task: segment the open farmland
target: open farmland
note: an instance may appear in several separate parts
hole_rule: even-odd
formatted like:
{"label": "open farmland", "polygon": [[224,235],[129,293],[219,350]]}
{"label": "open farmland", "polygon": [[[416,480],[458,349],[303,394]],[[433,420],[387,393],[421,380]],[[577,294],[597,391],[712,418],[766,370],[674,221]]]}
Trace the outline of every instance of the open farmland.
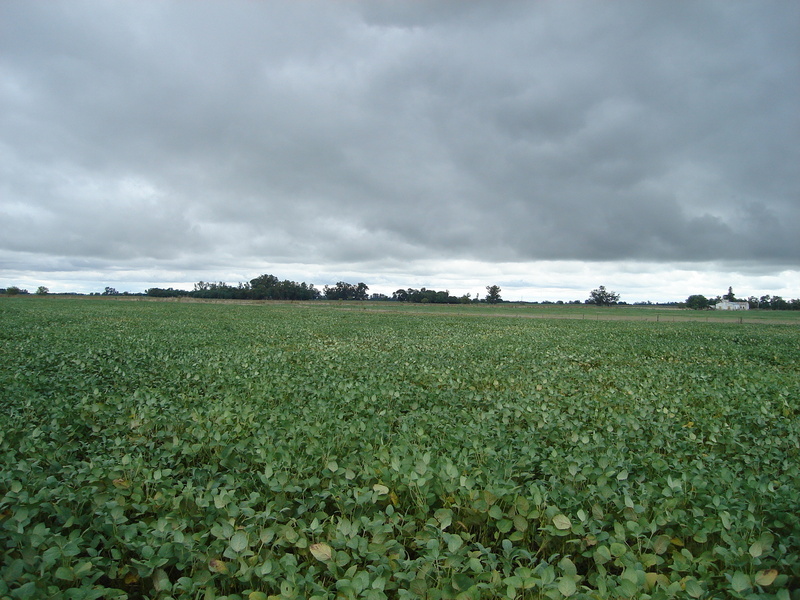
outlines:
{"label": "open farmland", "polygon": [[242,305],[19,298],[0,300],[0,456],[0,598],[426,598],[800,598],[800,329],[795,325],[498,318],[454,314],[342,310],[328,303]]}

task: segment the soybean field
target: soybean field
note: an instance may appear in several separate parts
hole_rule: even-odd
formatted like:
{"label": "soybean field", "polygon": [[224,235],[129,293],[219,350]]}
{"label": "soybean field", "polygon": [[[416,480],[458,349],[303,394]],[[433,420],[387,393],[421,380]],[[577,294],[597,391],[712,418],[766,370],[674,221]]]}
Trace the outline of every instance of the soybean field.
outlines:
{"label": "soybean field", "polygon": [[44,298],[0,298],[0,599],[76,599],[446,599],[767,598],[800,600],[800,327],[788,324],[522,319],[473,308],[468,316],[440,310],[376,312],[330,303],[219,304]]}

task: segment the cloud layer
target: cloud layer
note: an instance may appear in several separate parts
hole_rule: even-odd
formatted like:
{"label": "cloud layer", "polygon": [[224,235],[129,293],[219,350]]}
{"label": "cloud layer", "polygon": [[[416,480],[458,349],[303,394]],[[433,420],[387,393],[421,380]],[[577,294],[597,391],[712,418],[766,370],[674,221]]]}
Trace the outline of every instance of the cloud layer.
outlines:
{"label": "cloud layer", "polygon": [[158,271],[230,273],[251,269],[245,279],[285,264],[328,273],[363,266],[374,279],[428,261],[475,261],[486,265],[562,261],[651,265],[697,264],[699,268],[796,274],[800,260],[800,37],[800,5],[789,2],[598,3],[328,2],[97,2],[35,3],[16,1],[0,5],[0,260],[14,273],[127,270],[154,282]]}

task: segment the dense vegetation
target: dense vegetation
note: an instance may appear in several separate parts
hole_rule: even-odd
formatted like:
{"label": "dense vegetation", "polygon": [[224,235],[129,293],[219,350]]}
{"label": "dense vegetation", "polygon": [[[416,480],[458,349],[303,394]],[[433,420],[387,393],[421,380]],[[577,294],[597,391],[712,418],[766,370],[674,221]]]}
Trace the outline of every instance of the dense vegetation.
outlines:
{"label": "dense vegetation", "polygon": [[451,317],[441,308],[424,313],[351,311],[329,303],[247,305],[0,298],[0,386],[4,401],[0,433],[0,589],[1,598],[421,598],[800,598],[800,332],[797,326]]}

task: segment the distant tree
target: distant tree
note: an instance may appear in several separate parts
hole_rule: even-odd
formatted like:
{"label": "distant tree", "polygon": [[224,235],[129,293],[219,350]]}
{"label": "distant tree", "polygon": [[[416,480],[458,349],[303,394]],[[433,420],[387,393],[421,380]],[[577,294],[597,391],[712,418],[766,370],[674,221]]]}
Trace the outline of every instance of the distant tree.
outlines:
{"label": "distant tree", "polygon": [[491,304],[498,303],[502,301],[500,294],[502,289],[496,285],[486,286],[487,294],[486,298],[486,302]]}
{"label": "distant tree", "polygon": [[686,301],[686,306],[691,309],[698,310],[705,309],[709,307],[709,300],[703,295],[690,295]]}
{"label": "distant tree", "polygon": [[790,308],[790,304],[780,296],[773,296],[769,306],[773,310],[787,310]]}
{"label": "distant tree", "polygon": [[153,297],[175,297],[186,296],[190,294],[190,292],[183,290],[176,290],[171,287],[167,289],[153,287],[146,290],[146,295]]}
{"label": "distant tree", "polygon": [[736,300],[735,295],[732,289],[733,288],[729,286],[728,293],[722,296],[722,298],[731,302],[737,301]]}
{"label": "distant tree", "polygon": [[354,300],[368,300],[368,292],[369,288],[364,282],[360,282],[355,286],[354,293]]}
{"label": "distant tree", "polygon": [[264,274],[249,281],[252,288],[262,287],[267,288],[275,286],[279,283],[279,277],[269,274]]}
{"label": "distant tree", "polygon": [[408,292],[404,289],[399,289],[392,293],[392,300],[403,302],[408,301],[409,297]]}
{"label": "distant tree", "polygon": [[23,290],[16,286],[9,286],[4,292],[8,295],[17,295],[23,293]]}
{"label": "distant tree", "polygon": [[105,287],[105,289],[103,293],[103,295],[118,295],[119,293],[115,288],[111,287]]}
{"label": "distant tree", "polygon": [[331,300],[366,300],[368,297],[368,286],[362,282],[355,285],[340,281],[333,287],[325,286],[323,292],[326,299]]}
{"label": "distant tree", "polygon": [[587,301],[587,303],[591,303],[600,306],[607,306],[615,304],[619,301],[619,294],[612,291],[606,290],[605,286],[601,286],[590,293],[590,297]]}
{"label": "distant tree", "polygon": [[49,293],[49,289],[47,287],[43,286],[39,286],[37,289],[36,294],[39,295],[46,295]]}
{"label": "distant tree", "polygon": [[240,283],[237,291],[238,297],[258,299],[291,300],[314,300],[320,298],[320,292],[312,285],[286,280],[281,281],[274,275],[265,274],[251,280],[248,285]]}

